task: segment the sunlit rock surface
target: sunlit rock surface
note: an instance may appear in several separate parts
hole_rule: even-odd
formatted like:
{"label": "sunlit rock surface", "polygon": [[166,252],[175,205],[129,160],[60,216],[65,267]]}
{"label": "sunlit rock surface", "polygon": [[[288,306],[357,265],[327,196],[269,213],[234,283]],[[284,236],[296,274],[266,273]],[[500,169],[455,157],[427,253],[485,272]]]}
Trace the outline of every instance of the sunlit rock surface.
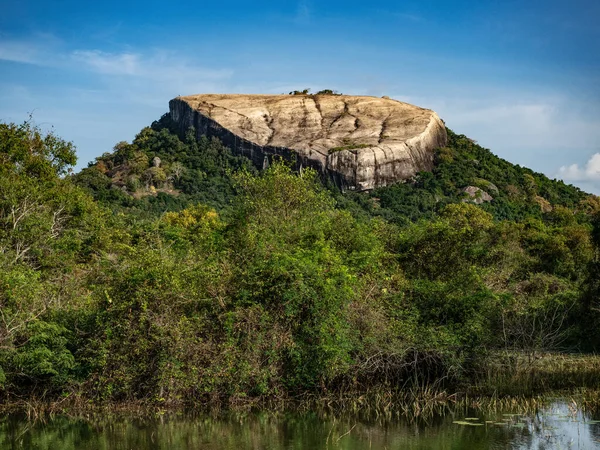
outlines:
{"label": "sunlit rock surface", "polygon": [[493,197],[489,195],[486,191],[474,186],[468,186],[462,189],[463,194],[464,193],[468,196],[461,201],[465,202],[469,202],[477,204],[481,204],[485,202],[489,202],[493,200]]}
{"label": "sunlit rock surface", "polygon": [[447,141],[445,125],[435,112],[391,99],[363,96],[322,95],[235,95],[206,94],[179,97],[170,101],[170,115],[183,132],[191,126],[195,127],[197,135],[217,136],[235,152],[250,157],[259,168],[268,165],[274,155],[280,155],[295,163],[296,167],[312,167],[329,176],[343,189],[367,190],[411,178],[416,172],[431,170],[435,148],[445,146]]}

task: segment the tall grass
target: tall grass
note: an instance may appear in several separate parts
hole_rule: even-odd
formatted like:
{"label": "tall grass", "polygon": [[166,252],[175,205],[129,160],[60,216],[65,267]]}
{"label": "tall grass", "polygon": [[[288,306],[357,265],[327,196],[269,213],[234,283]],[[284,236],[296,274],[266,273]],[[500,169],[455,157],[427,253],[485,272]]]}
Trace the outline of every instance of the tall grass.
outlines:
{"label": "tall grass", "polygon": [[513,354],[496,354],[491,356],[485,366],[485,370],[478,374],[468,388],[469,392],[474,395],[491,396],[530,396],[548,393],[554,391],[567,391],[583,388],[595,390],[600,390],[600,356],[594,355],[551,353],[539,354],[532,358],[525,354],[511,353]]}
{"label": "tall grass", "polygon": [[547,353],[532,359],[523,354],[497,355],[488,359],[484,370],[469,377],[446,384],[431,378],[416,376],[406,383],[376,381],[370,385],[365,382],[358,384],[342,383],[310,392],[304,392],[294,396],[265,396],[259,397],[234,396],[227,398],[215,398],[215,402],[198,404],[157,405],[150,401],[93,404],[82,395],[72,395],[51,403],[44,399],[17,400],[0,405],[0,409],[24,412],[31,421],[48,415],[91,411],[122,412],[143,414],[171,409],[220,413],[227,411],[283,411],[287,410],[318,411],[327,415],[350,415],[370,419],[392,419],[401,417],[405,419],[414,420],[463,411],[474,410],[490,413],[508,411],[526,414],[545,406],[558,398],[569,399],[580,408],[592,411],[600,411],[600,356],[588,355]]}

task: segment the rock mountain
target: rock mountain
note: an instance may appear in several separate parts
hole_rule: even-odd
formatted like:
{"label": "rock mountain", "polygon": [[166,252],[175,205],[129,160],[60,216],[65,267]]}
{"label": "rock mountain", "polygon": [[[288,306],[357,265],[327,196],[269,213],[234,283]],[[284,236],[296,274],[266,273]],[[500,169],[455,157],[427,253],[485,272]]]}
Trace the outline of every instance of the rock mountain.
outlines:
{"label": "rock mountain", "polygon": [[279,155],[293,162],[297,168],[312,167],[331,178],[340,188],[360,191],[372,189],[410,178],[418,172],[432,169],[434,150],[447,144],[446,128],[442,120],[433,111],[384,97],[329,95],[234,95],[205,94],[180,97],[170,100],[170,116],[183,132],[193,125],[198,136],[205,135],[218,137],[235,152],[249,157],[259,167],[266,167],[274,155]]}

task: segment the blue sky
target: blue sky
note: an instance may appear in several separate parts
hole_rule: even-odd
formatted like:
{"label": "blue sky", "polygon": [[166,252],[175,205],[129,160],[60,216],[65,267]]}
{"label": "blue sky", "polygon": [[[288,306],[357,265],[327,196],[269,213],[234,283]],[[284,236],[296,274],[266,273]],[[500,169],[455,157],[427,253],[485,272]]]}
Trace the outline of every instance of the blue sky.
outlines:
{"label": "blue sky", "polygon": [[505,159],[571,182],[600,195],[600,29],[597,25],[600,4],[597,0],[397,1],[223,1],[211,2],[106,1],[102,2],[5,0],[0,18],[0,120],[22,122],[32,111],[35,121],[44,128],[53,127],[59,135],[77,144],[80,168],[122,140],[131,140],[138,131],[168,111],[168,100],[178,95],[213,92],[258,93],[281,93],[296,89],[335,89],[347,94],[384,95],[436,110],[452,130],[466,134]]}

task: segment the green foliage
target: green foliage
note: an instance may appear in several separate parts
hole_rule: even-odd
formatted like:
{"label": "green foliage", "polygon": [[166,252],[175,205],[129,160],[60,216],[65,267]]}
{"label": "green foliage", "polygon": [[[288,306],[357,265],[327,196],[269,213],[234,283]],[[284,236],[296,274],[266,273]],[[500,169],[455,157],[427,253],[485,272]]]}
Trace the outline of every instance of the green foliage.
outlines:
{"label": "green foliage", "polygon": [[44,134],[41,130],[29,121],[20,125],[0,123],[0,173],[17,172],[24,175],[46,179],[65,174],[69,168],[76,163],[76,158],[73,144],[62,140],[53,133]]}
{"label": "green foliage", "polygon": [[501,159],[465,136],[456,134],[448,129],[448,147],[438,149],[436,155],[436,164],[432,171],[419,173],[413,182],[394,185],[374,190],[370,197],[379,199],[380,209],[372,212],[398,224],[404,224],[424,218],[430,218],[436,215],[449,203],[457,203],[461,201],[462,189],[468,186],[475,186],[481,188],[493,197],[492,201],[481,206],[498,220],[508,220],[521,221],[532,217],[543,218],[543,204],[566,207],[572,210],[588,196],[579,189],[557,180],[550,180],[545,176]]}
{"label": "green foliage", "polygon": [[310,89],[306,89],[300,90],[296,90],[289,92],[289,95],[342,95],[342,94],[335,90],[329,89],[320,90],[314,94],[310,94]]}
{"label": "green foliage", "polygon": [[74,357],[69,347],[72,337],[70,330],[55,319],[74,301],[82,301],[86,294],[80,278],[81,269],[92,264],[95,256],[109,245],[111,231],[105,227],[108,217],[83,191],[58,176],[65,173],[67,165],[75,163],[73,147],[51,134],[45,135],[28,124],[18,126],[1,124],[2,138],[0,142],[5,157],[0,165],[0,281],[0,362],[3,384],[13,390],[28,393],[49,389],[59,389],[70,381],[75,367]]}
{"label": "green foliage", "polygon": [[324,90],[317,91],[315,95],[343,95],[343,94],[335,90],[329,89],[324,89]]}
{"label": "green foliage", "polygon": [[[179,136],[175,131],[167,114],[150,127],[146,127],[139,133],[131,144],[123,142],[116,145],[113,152],[103,155],[87,168],[72,178],[76,184],[87,189],[95,199],[117,211],[123,211],[145,217],[155,217],[167,211],[178,211],[196,203],[203,203],[213,207],[220,211],[229,207],[235,194],[232,174],[239,170],[256,171],[248,159],[232,155],[231,150],[223,146],[219,140],[202,137],[198,141],[192,128],[183,136]],[[155,157],[161,160],[160,167],[150,166]]]}
{"label": "green foliage", "polygon": [[239,286],[238,304],[262,304],[272,317],[291,333],[292,343],[286,350],[285,361],[287,385],[294,388],[313,387],[320,380],[336,374],[350,361],[347,314],[347,307],[354,295],[355,277],[344,262],[343,255],[328,238],[325,233],[336,216],[332,200],[323,189],[319,188],[317,173],[306,169],[299,178],[285,164],[273,164],[259,179],[244,172],[236,178],[242,191],[239,209],[241,214],[234,225],[239,259],[238,265],[240,272],[236,279],[243,280]]}
{"label": "green foliage", "polygon": [[[450,144],[437,152],[437,165],[431,173],[421,173],[412,181],[366,193],[345,193],[325,188],[315,170],[304,170],[298,174],[278,160],[258,175],[247,159],[234,155],[217,140],[173,133],[167,116],[140,132],[132,143],[121,142],[78,175],[62,178],[70,161],[70,145],[26,126],[0,126],[0,283],[0,397],[59,395],[72,392],[89,401],[145,401],[157,404],[229,403],[349,390],[359,393],[376,386],[402,390],[409,383],[442,383],[454,389],[487,369],[492,354],[519,354],[534,362],[541,352],[571,348],[598,348],[599,310],[600,201],[578,190],[503,161],[464,137],[450,132]],[[480,206],[462,201],[462,188],[476,185],[495,198]],[[37,151],[28,156],[24,150],[33,144]]]}
{"label": "green foliage", "polygon": [[16,349],[9,363],[21,385],[23,383],[28,384],[49,383],[60,386],[70,380],[70,372],[75,368],[75,359],[67,347],[67,329],[55,323],[49,323],[37,320],[28,323],[22,334],[16,337]]}
{"label": "green foliage", "polygon": [[582,319],[581,326],[581,340],[587,343],[589,349],[597,352],[600,347],[600,203],[597,203],[597,197],[594,206],[591,210],[592,218],[592,229],[591,234],[592,252],[592,256],[588,263],[587,270],[587,277],[583,286],[583,294],[579,314]]}

